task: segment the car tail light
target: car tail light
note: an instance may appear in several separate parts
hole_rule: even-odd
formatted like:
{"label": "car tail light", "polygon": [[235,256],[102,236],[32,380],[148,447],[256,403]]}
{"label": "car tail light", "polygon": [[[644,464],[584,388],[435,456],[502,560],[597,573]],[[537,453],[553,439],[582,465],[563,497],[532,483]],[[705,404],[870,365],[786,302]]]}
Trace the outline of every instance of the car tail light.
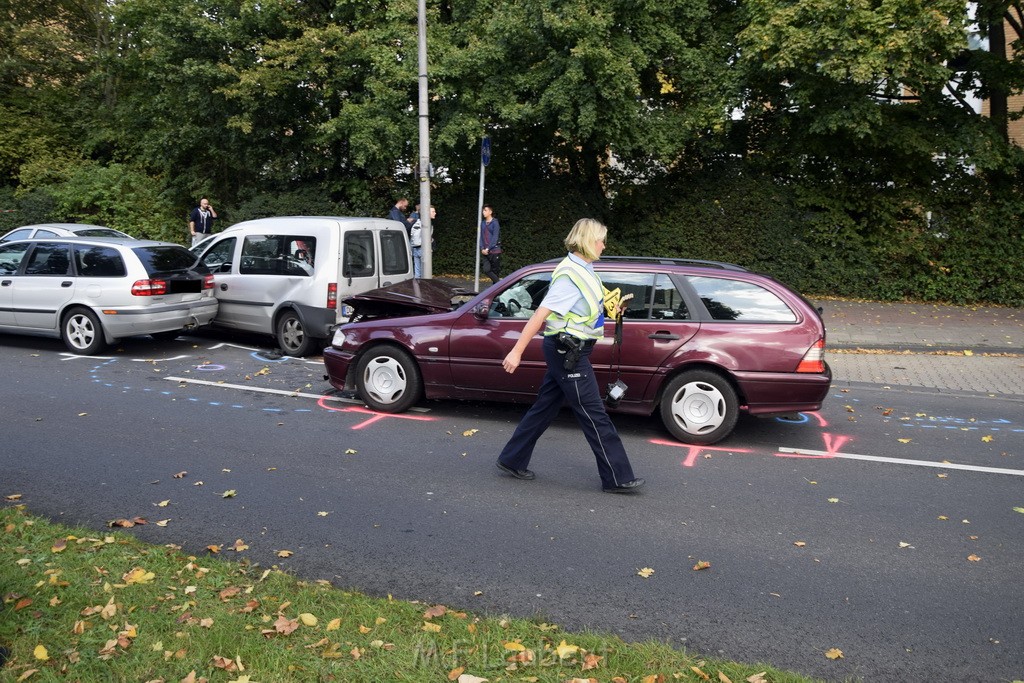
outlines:
{"label": "car tail light", "polygon": [[331,310],[337,310],[337,283],[328,283],[327,302],[327,308]]}
{"label": "car tail light", "polygon": [[157,296],[166,294],[168,289],[167,282],[163,280],[154,280],[147,279],[136,281],[132,286],[131,293],[136,296]]}
{"label": "car tail light", "polygon": [[819,339],[807,352],[799,363],[797,370],[798,373],[821,373],[825,371],[824,362],[824,351],[825,343],[823,339]]}
{"label": "car tail light", "polygon": [[203,290],[213,289],[215,285],[215,280],[214,275],[210,274],[204,276],[203,286]]}

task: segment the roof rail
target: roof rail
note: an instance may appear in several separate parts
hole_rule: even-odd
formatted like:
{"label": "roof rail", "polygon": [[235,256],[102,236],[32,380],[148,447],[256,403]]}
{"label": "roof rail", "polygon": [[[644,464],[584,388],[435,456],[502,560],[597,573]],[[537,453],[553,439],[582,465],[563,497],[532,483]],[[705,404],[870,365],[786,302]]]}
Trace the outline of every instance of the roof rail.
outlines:
{"label": "roof rail", "polygon": [[747,272],[748,269],[739,265],[726,262],[707,260],[664,257],[628,256],[603,256],[599,259],[606,262],[611,261],[628,261],[674,265],[693,265],[713,267],[729,270]]}

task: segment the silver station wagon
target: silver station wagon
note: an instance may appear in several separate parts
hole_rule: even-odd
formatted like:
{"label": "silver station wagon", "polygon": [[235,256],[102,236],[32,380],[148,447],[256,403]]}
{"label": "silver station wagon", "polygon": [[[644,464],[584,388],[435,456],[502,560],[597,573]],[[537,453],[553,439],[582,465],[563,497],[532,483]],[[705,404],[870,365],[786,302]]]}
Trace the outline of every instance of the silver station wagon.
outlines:
{"label": "silver station wagon", "polygon": [[0,243],[0,332],[28,334],[61,338],[71,352],[88,355],[99,353],[119,339],[137,335],[150,335],[157,339],[172,339],[185,330],[209,324],[218,311],[218,303],[213,294],[214,278],[205,265],[184,247],[171,243],[133,239],[64,237]]}

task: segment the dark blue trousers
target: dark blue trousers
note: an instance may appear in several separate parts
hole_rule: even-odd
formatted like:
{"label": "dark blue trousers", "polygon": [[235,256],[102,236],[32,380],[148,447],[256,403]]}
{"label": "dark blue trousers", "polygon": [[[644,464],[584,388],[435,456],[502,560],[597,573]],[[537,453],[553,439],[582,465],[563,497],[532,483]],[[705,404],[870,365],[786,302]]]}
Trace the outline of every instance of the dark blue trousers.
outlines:
{"label": "dark blue trousers", "polygon": [[588,344],[573,371],[568,372],[563,369],[564,355],[559,353],[559,344],[555,335],[544,338],[543,346],[547,370],[535,401],[524,416],[499,456],[499,461],[514,470],[527,469],[537,441],[557,415],[564,403],[571,408],[594,453],[603,487],[619,486],[634,479],[634,474],[618,433],[607,414],[589,358],[593,345]]}

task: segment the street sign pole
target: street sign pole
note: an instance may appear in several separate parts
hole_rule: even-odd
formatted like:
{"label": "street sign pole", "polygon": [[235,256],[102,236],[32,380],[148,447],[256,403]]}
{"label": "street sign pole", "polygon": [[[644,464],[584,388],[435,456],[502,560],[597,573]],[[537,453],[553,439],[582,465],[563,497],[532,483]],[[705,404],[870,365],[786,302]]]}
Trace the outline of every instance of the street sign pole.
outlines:
{"label": "street sign pole", "polygon": [[482,210],[484,201],[485,181],[486,168],[489,163],[491,154],[491,147],[490,138],[486,136],[482,138],[481,149],[481,160],[477,220],[476,242],[475,247],[476,257],[475,264],[474,291],[479,291],[480,267],[481,251],[480,247],[482,223]]}

